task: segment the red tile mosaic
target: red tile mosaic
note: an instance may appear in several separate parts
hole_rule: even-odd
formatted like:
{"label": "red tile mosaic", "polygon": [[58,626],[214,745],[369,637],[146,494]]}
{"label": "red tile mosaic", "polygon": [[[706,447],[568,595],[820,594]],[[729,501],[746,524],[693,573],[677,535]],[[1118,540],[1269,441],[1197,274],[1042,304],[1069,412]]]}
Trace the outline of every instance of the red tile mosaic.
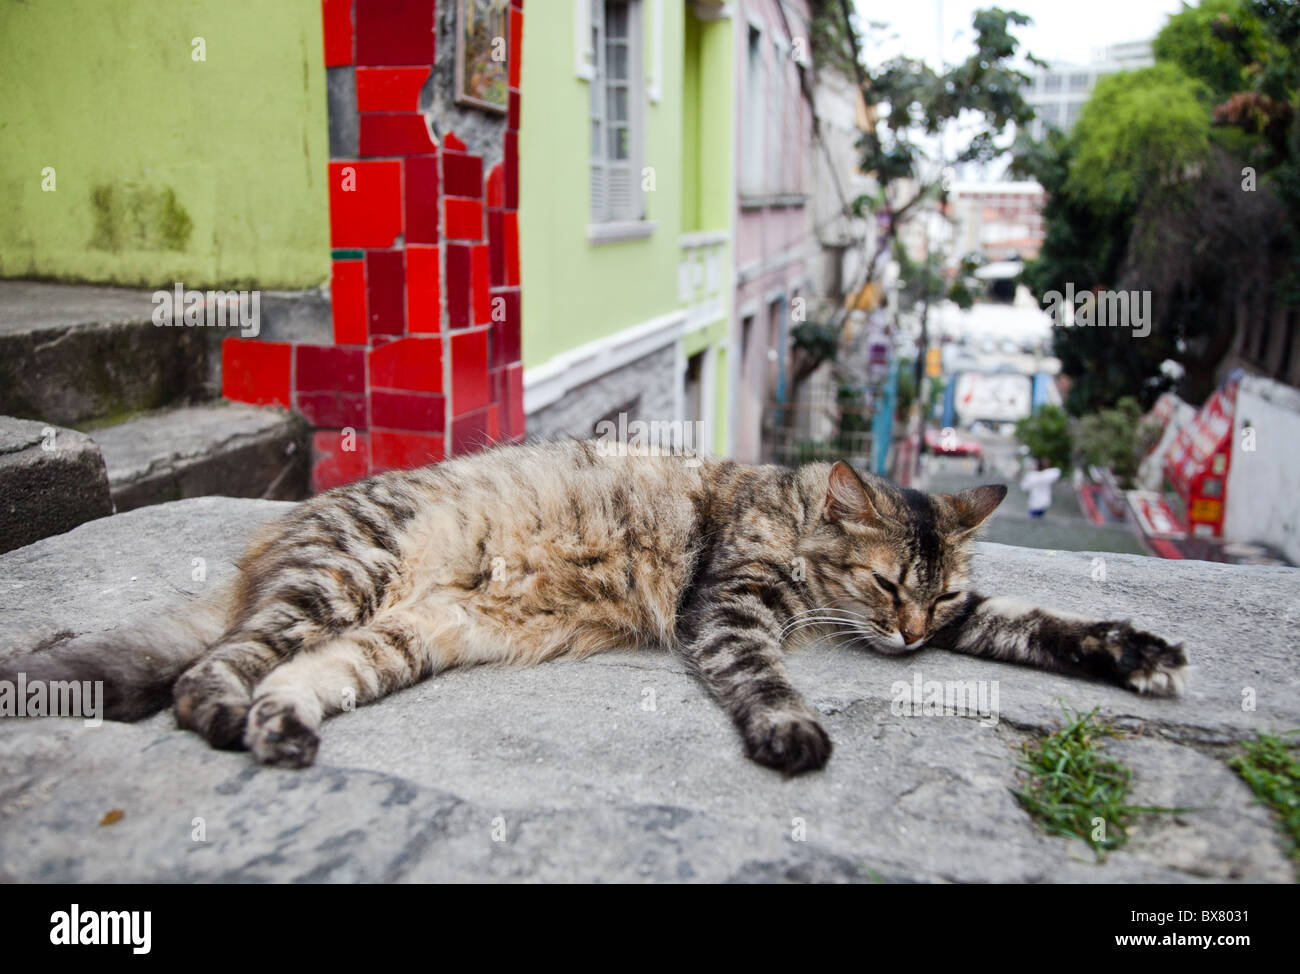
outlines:
{"label": "red tile mosaic", "polygon": [[482,158],[455,152],[445,152],[443,158],[444,189],[447,195],[470,197],[476,199],[481,198],[483,192],[482,171]]}
{"label": "red tile mosaic", "polygon": [[445,196],[444,201],[447,239],[480,241],[483,234],[483,204],[477,199],[465,199]]}
{"label": "red tile mosaic", "polygon": [[324,63],[327,68],[353,64],[353,39],[352,0],[322,0],[322,16],[324,40]]}
{"label": "red tile mosaic", "polygon": [[407,330],[412,333],[435,333],[441,329],[439,247],[413,244],[406,247]]}
{"label": "red tile mosaic", "polygon": [[322,391],[318,392],[296,392],[295,397],[295,409],[315,427],[364,429],[368,427],[367,416],[367,399],[365,394],[348,394]]}
{"label": "red tile mosaic", "polygon": [[387,343],[371,349],[369,354],[370,386],[372,390],[380,388],[412,391],[443,392],[442,341],[440,337],[409,337]]}
{"label": "red tile mosaic", "polygon": [[222,395],[232,400],[259,405],[272,405],[287,409],[291,407],[290,396],[292,346],[288,344],[231,337],[222,342]]}
{"label": "red tile mosaic", "polygon": [[441,242],[439,214],[439,178],[437,157],[433,155],[407,157],[405,162],[406,182],[406,227],[405,238],[407,243],[419,243],[436,244]]}
{"label": "red tile mosaic", "polygon": [[488,374],[488,333],[486,329],[452,336],[451,341],[452,371],[452,406],[457,417],[487,406],[490,401]]}
{"label": "red tile mosaic", "polygon": [[336,161],[329,164],[331,247],[338,248],[390,247],[402,232],[401,163],[397,161]]}
{"label": "red tile mosaic", "polygon": [[443,435],[379,430],[373,430],[370,437],[371,461],[372,473],[390,469],[408,469],[438,462],[445,458],[444,439]]}
{"label": "red tile mosaic", "polygon": [[435,3],[431,0],[356,0],[356,64],[361,65],[433,65],[435,58]]}
{"label": "red tile mosaic", "polygon": [[363,113],[360,117],[360,154],[364,156],[400,156],[431,153],[436,149],[423,116],[418,113]]}
{"label": "red tile mosaic", "polygon": [[367,336],[364,260],[333,261],[331,277],[331,300],[335,343],[340,345],[365,344]]}
{"label": "red tile mosaic", "polygon": [[357,110],[361,112],[418,112],[420,91],[432,70],[426,67],[377,68],[359,67],[356,71]]}
{"label": "red tile mosaic", "polygon": [[370,422],[372,427],[378,427],[441,433],[445,427],[445,398],[442,394],[398,391],[374,389],[370,395]]}
{"label": "red tile mosaic", "polygon": [[472,248],[471,259],[471,277],[473,312],[474,324],[488,324],[492,319],[492,311],[490,297],[490,278],[488,245],[480,245]]}
{"label": "red tile mosaic", "polygon": [[312,437],[312,490],[319,492],[361,479],[370,473],[370,451],[369,436],[363,431],[347,434],[337,430],[317,430]]}
{"label": "red tile mosaic", "polygon": [[446,272],[444,292],[447,308],[449,327],[454,329],[467,327],[472,324],[470,300],[471,288],[471,247],[449,243],[446,247]]}
{"label": "red tile mosaic", "polygon": [[379,334],[402,335],[405,330],[405,291],[403,250],[371,251],[365,255],[366,269],[369,331],[371,335]]}

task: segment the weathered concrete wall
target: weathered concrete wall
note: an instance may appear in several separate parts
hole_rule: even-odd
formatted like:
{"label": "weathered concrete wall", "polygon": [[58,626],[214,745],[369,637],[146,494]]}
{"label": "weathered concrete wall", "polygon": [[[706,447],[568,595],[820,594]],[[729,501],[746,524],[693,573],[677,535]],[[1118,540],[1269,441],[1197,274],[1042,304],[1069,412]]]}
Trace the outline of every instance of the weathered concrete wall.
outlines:
{"label": "weathered concrete wall", "polygon": [[[791,676],[820,713],[837,749],[826,771],[788,781],[745,760],[731,724],[677,659],[660,651],[628,650],[535,667],[459,669],[327,723],[317,766],[302,772],[258,768],[246,754],[213,751],[163,714],[139,724],[88,727],[76,719],[0,720],[0,881],[244,881],[267,880],[943,881],[1076,882],[1290,881],[1293,875],[1269,815],[1224,763],[1228,745],[1258,730],[1300,726],[1300,570],[1244,567],[1107,555],[1106,582],[1095,582],[1093,555],[980,545],[974,570],[981,589],[1102,615],[1126,617],[1188,645],[1193,664],[1189,696],[1174,700],[1146,699],[1108,686],[936,651],[891,660],[847,648],[813,647],[790,657]],[[215,593],[249,534],[288,504],[202,497],[99,520],[0,557],[0,655],[155,615],[177,598]],[[1106,746],[1134,770],[1133,802],[1189,810],[1139,819],[1128,845],[1098,865],[1080,842],[1043,835],[1012,798],[1018,749],[1028,734],[1058,725],[1062,702],[1112,719],[1135,733]],[[895,714],[892,687],[916,679],[986,681],[999,687],[998,720]],[[98,824],[114,808],[124,815],[111,827]]]}
{"label": "weathered concrete wall", "polygon": [[1232,541],[1265,542],[1281,550],[1292,563],[1300,564],[1300,448],[1300,390],[1257,376],[1245,376],[1237,390],[1231,464],[1228,472],[1224,536]]}
{"label": "weathered concrete wall", "polygon": [[191,0],[162,4],[139,0],[37,0],[0,6],[0,195],[7,211],[0,223],[0,277],[34,276],[157,287],[181,280],[189,287],[229,285],[297,288],[317,286],[328,278],[327,124],[320,2],[313,0],[269,4],[250,0]]}
{"label": "weathered concrete wall", "polygon": [[546,439],[561,436],[592,437],[597,422],[626,407],[628,420],[661,421],[679,418],[677,396],[678,385],[676,345],[669,345],[622,368],[607,373],[592,381],[572,389],[555,404],[538,410],[527,417],[529,437]]}

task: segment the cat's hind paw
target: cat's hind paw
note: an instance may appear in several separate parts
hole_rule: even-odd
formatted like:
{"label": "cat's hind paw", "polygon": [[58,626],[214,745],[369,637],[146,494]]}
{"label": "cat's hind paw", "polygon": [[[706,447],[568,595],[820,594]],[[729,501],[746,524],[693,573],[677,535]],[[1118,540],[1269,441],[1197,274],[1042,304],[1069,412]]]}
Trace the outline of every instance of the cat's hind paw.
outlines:
{"label": "cat's hind paw", "polygon": [[260,763],[279,767],[300,768],[309,766],[314,762],[320,741],[316,728],[298,712],[293,702],[270,697],[255,701],[249,715],[243,742]]}

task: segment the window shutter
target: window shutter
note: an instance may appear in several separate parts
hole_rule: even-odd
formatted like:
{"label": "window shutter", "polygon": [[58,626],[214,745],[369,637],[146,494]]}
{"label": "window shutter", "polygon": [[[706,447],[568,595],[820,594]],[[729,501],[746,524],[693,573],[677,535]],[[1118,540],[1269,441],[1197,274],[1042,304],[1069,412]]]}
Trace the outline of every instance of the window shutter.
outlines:
{"label": "window shutter", "polygon": [[594,76],[590,84],[591,102],[591,170],[590,191],[591,221],[598,223],[606,220],[609,206],[607,184],[607,169],[605,160],[607,133],[605,121],[606,101],[606,67],[604,25],[604,0],[592,0],[591,23]]}

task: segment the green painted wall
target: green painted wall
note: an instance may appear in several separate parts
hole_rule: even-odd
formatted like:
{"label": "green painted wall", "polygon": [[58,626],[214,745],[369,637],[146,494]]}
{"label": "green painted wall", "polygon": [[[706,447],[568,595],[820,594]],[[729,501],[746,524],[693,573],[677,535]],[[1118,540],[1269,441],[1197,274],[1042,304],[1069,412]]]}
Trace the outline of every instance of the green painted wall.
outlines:
{"label": "green painted wall", "polygon": [[[525,366],[538,366],[563,351],[670,312],[677,308],[677,271],[682,230],[723,229],[729,227],[730,145],[730,23],[692,25],[705,56],[713,62],[700,72],[700,81],[722,85],[721,93],[706,92],[700,102],[715,112],[725,111],[725,124],[712,117],[690,127],[707,141],[690,143],[708,158],[710,172],[686,195],[684,96],[687,82],[684,66],[685,4],[664,0],[662,98],[645,109],[646,165],[655,169],[655,190],[646,194],[648,219],[657,226],[647,239],[593,244],[586,239],[589,219],[589,84],[576,76],[572,6],[564,3],[562,15],[532,17],[524,34],[524,96],[520,139],[521,249]],[[646,64],[651,56],[650,3],[643,3]],[[698,193],[716,191],[726,186],[726,200],[699,202]],[[711,221],[703,225],[683,224],[687,209]]]}
{"label": "green painted wall", "polygon": [[[328,276],[327,118],[320,0],[268,3],[251,0],[33,0],[0,4],[0,197],[0,274],[153,286],[179,280],[192,287],[226,285],[294,288],[320,285]],[[191,40],[204,38],[206,61],[193,60]],[[44,168],[55,169],[55,191],[42,191]]]}

